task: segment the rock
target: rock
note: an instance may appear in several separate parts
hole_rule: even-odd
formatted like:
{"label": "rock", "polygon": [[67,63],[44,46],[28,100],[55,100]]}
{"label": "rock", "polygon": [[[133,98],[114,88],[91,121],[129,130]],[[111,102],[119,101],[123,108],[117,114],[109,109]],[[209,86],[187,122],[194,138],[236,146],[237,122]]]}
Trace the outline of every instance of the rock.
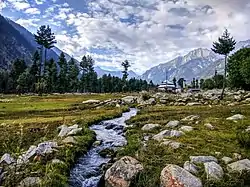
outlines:
{"label": "rock", "polygon": [[108,123],[105,128],[106,129],[110,130],[108,129],[113,129],[118,125],[113,123]]}
{"label": "rock", "polygon": [[241,155],[237,153],[233,153],[233,158],[239,160],[241,159]]}
{"label": "rock", "polygon": [[123,97],[122,100],[124,103],[129,104],[133,104],[137,103],[137,97],[133,96],[125,96],[127,97]]}
{"label": "rock", "polygon": [[102,150],[99,152],[99,155],[104,158],[110,158],[115,156],[115,151],[112,149],[107,148]]}
{"label": "rock", "polygon": [[144,100],[144,104],[149,105],[155,105],[156,103],[156,102],[155,98],[151,98],[149,99],[145,101]]}
{"label": "rock", "polygon": [[215,152],[215,155],[219,157],[220,156],[223,154],[220,152]]}
{"label": "rock", "polygon": [[183,126],[178,130],[185,132],[189,132],[193,131],[193,127],[189,126]]}
{"label": "rock", "polygon": [[162,131],[159,133],[153,136],[153,139],[159,141],[163,140],[164,138],[173,137],[179,137],[183,135],[184,133],[182,131],[172,130],[166,130]]}
{"label": "rock", "polygon": [[200,117],[197,115],[191,115],[189,116],[188,116],[185,118],[180,121],[194,121],[199,119]]}
{"label": "rock", "polygon": [[249,159],[245,159],[243,160],[242,160],[235,162],[232,163],[227,166],[228,171],[233,172],[241,172],[245,170],[248,171],[250,171],[250,161]]}
{"label": "rock", "polygon": [[193,174],[197,174],[198,172],[198,167],[194,164],[189,161],[186,161],[184,164],[183,168]]}
{"label": "rock", "polygon": [[25,153],[18,157],[17,162],[17,164],[20,164],[27,163],[31,157],[35,156],[35,155],[37,151],[37,146],[32,145]]}
{"label": "rock", "polygon": [[177,186],[194,187],[202,187],[202,185],[201,180],[190,173],[186,170],[176,165],[169,164],[161,171],[160,182],[160,187],[172,187]]}
{"label": "rock", "polygon": [[154,129],[158,127],[160,127],[160,125],[158,124],[147,124],[143,126],[142,129],[144,131],[149,131]]}
{"label": "rock", "polygon": [[227,120],[241,120],[245,118],[245,116],[240,114],[237,114],[233,116],[227,118]]}
{"label": "rock", "polygon": [[212,162],[213,161],[217,163],[218,161],[215,157],[211,156],[190,156],[190,161],[193,163],[198,163],[196,164],[201,163]]}
{"label": "rock", "polygon": [[169,140],[166,140],[159,145],[163,145],[171,147],[172,149],[176,149],[180,148],[182,144],[178,142]]}
{"label": "rock", "polygon": [[77,144],[77,142],[74,137],[70,136],[68,137],[67,137],[63,140],[61,141],[65,144]]}
{"label": "rock", "polygon": [[98,140],[94,142],[93,145],[95,147],[100,146],[102,143],[103,142]]}
{"label": "rock", "polygon": [[88,101],[83,101],[82,104],[99,104],[100,102],[100,100],[86,100]]}
{"label": "rock", "polygon": [[211,130],[214,130],[214,126],[212,124],[208,123],[204,124],[205,127]]}
{"label": "rock", "polygon": [[78,124],[74,124],[74,125],[68,127],[70,130],[79,128],[79,125]]}
{"label": "rock", "polygon": [[235,95],[234,98],[234,100],[239,102],[240,101],[243,99],[241,95]]}
{"label": "rock", "polygon": [[208,180],[219,180],[223,178],[224,173],[222,167],[218,164],[216,162],[212,161],[213,162],[208,162],[204,163],[205,170],[207,177]]}
{"label": "rock", "polygon": [[20,182],[20,183],[19,187],[29,187],[40,186],[41,180],[39,177],[28,177],[24,179]]}
{"label": "rock", "polygon": [[120,108],[121,106],[121,105],[117,103],[115,106],[116,108]]}
{"label": "rock", "polygon": [[72,129],[70,129],[65,125],[63,125],[59,127],[60,131],[58,135],[59,137],[63,137],[67,135],[71,130]]}
{"label": "rock", "polygon": [[169,121],[166,126],[167,127],[171,128],[176,127],[180,124],[180,122],[176,120],[172,121]]}
{"label": "rock", "polygon": [[64,162],[58,159],[53,159],[52,162],[52,164],[66,164]]}
{"label": "rock", "polygon": [[161,99],[158,101],[162,104],[165,104],[169,102],[167,101],[169,100]]}
{"label": "rock", "polygon": [[0,162],[0,164],[5,163],[9,165],[15,162],[15,160],[10,154],[6,153],[1,157]]}
{"label": "rock", "polygon": [[233,161],[233,159],[229,157],[223,157],[222,160],[225,164],[228,164]]}
{"label": "rock", "polygon": [[57,142],[45,142],[38,144],[38,145],[36,149],[36,153],[39,155],[42,155],[49,154],[55,151],[54,147],[55,148],[58,148]]}
{"label": "rock", "polygon": [[82,128],[75,128],[77,129],[72,129],[71,131],[67,133],[67,137],[68,136],[76,135],[82,131]]}
{"label": "rock", "polygon": [[191,102],[193,103],[189,103],[185,106],[198,106],[203,105],[201,103],[197,102]]}
{"label": "rock", "polygon": [[143,166],[135,159],[131,157],[127,156],[126,156],[124,157],[123,157],[112,165],[106,172],[104,178],[106,187],[129,187],[131,183],[143,169]]}
{"label": "rock", "polygon": [[246,132],[250,132],[250,126],[248,126],[246,130]]}

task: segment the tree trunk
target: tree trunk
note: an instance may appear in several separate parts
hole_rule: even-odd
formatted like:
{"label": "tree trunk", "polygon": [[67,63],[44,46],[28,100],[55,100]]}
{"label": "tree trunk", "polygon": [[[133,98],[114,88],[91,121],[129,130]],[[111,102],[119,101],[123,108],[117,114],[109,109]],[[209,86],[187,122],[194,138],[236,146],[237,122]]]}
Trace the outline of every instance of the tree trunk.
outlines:
{"label": "tree trunk", "polygon": [[223,87],[222,92],[220,97],[221,101],[224,97],[224,94],[226,85],[226,81],[227,69],[227,55],[225,55],[225,67],[224,74],[223,83]]}

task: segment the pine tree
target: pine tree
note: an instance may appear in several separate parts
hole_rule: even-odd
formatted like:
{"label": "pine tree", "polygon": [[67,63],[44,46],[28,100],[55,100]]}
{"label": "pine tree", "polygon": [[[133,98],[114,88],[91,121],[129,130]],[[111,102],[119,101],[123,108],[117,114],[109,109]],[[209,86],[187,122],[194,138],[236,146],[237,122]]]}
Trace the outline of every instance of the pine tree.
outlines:
{"label": "pine tree", "polygon": [[20,75],[17,80],[17,85],[16,89],[18,92],[19,93],[25,93],[29,92],[29,88],[30,84],[29,85],[30,80],[30,76],[29,71],[27,68],[26,71],[21,74]]}
{"label": "pine tree", "polygon": [[218,41],[213,43],[213,46],[212,51],[218,54],[223,55],[224,55],[225,59],[224,77],[222,93],[220,98],[223,99],[226,85],[227,69],[227,58],[230,52],[234,50],[235,49],[236,41],[232,38],[234,37],[230,37],[230,34],[227,29],[226,29],[221,37],[218,38]]}
{"label": "pine tree", "polygon": [[128,89],[127,81],[126,81],[128,77],[128,68],[131,66],[128,60],[125,60],[121,65],[123,66],[124,70],[122,71],[123,75],[122,79],[123,81],[123,89],[122,87],[123,92],[127,91]]}
{"label": "pine tree", "polygon": [[36,51],[33,56],[33,62],[29,70],[29,72],[31,80],[30,83],[31,81],[30,90],[31,92],[35,92],[35,85],[38,81],[39,77],[39,72],[42,70],[39,70],[40,65],[39,64],[40,56],[38,52],[39,51]]}
{"label": "pine tree", "polygon": [[55,92],[56,91],[57,83],[57,67],[55,62],[54,59],[50,59],[50,60],[46,62],[45,68],[44,79],[46,82],[46,91],[49,93]]}
{"label": "pine tree", "polygon": [[175,77],[173,79],[174,86],[177,87],[177,81]]}
{"label": "pine tree", "polygon": [[60,93],[64,93],[68,91],[68,66],[64,53],[62,52],[59,58],[59,62],[58,62],[60,69],[58,80],[58,90]]}
{"label": "pine tree", "polygon": [[184,87],[184,80],[185,82],[184,78],[180,78],[177,83],[178,83],[178,84],[181,88],[182,90]]}
{"label": "pine tree", "polygon": [[79,72],[80,72],[78,67],[74,59],[72,57],[71,59],[68,64],[69,64],[69,70],[68,74],[69,82],[69,90],[72,92],[77,92],[78,88],[79,81],[78,78]]}

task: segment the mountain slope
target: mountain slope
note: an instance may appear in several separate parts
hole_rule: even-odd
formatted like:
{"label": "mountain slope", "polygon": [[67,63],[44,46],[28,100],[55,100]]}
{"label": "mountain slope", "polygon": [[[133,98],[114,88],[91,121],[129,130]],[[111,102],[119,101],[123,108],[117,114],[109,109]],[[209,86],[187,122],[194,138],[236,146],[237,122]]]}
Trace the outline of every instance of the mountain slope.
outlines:
{"label": "mountain slope", "polygon": [[[122,71],[111,71],[105,70],[101,68],[98,66],[96,66],[95,69],[96,73],[97,71],[98,77],[102,77],[104,74],[108,74],[106,75],[110,74],[112,76],[118,77],[122,78],[123,74],[122,75]],[[137,78],[138,76],[136,73],[131,70],[127,73],[129,73],[128,77],[129,79],[132,78]]]}

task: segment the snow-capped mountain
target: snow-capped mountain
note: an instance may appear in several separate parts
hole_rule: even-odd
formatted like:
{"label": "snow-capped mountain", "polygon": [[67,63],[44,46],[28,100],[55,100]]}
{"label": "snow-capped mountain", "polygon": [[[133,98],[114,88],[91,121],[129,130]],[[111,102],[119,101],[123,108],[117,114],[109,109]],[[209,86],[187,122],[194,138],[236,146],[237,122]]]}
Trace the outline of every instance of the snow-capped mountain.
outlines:
{"label": "snow-capped mountain", "polygon": [[[199,48],[190,52],[184,56],[180,56],[168,62],[154,67],[146,71],[140,78],[144,79],[148,81],[152,80],[154,83],[159,84],[167,78],[171,80],[175,77],[177,79],[181,78],[185,78],[189,82],[194,78],[207,78],[213,76],[216,70],[218,73],[222,74],[224,69],[224,63],[223,56],[217,55],[212,50]],[[244,47],[250,47],[250,40],[238,42],[234,51],[234,52]]]}

